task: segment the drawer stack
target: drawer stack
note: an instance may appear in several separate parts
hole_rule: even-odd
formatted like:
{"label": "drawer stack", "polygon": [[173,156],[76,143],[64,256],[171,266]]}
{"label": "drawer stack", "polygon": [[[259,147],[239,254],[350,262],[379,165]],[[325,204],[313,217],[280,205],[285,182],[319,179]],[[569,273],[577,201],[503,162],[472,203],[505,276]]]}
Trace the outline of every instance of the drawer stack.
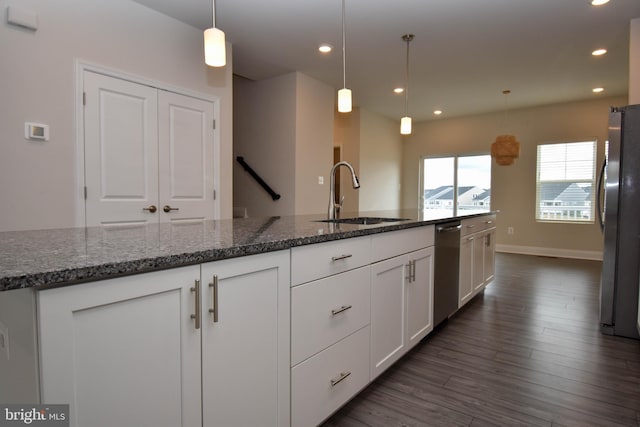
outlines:
{"label": "drawer stack", "polygon": [[363,237],[301,247],[292,249],[291,330],[291,366],[292,426],[317,425],[369,383],[370,261],[370,237]]}

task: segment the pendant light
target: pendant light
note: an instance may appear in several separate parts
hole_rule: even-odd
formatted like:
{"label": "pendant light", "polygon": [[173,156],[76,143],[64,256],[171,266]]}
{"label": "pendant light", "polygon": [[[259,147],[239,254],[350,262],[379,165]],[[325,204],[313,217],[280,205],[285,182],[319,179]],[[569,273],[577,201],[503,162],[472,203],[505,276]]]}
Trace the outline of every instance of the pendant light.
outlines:
{"label": "pendant light", "polygon": [[345,0],[342,0],[342,48],[343,82],[343,88],[338,91],[338,111],[343,113],[347,113],[352,111],[352,97],[351,90],[346,88],[346,48],[345,25]]}
{"label": "pendant light", "polygon": [[[495,141],[491,146],[491,155],[496,161],[498,165],[510,165],[514,163],[515,159],[519,157],[520,148],[520,144],[512,134],[506,134],[502,135],[498,135]],[[508,118],[508,95],[512,92],[509,90],[505,90],[502,92],[505,96],[505,127],[506,129]]]}
{"label": "pendant light", "polygon": [[216,15],[215,10],[215,0],[212,0],[212,27],[204,31],[204,39],[205,61],[206,64],[213,67],[222,67],[226,65],[226,56],[225,33],[216,27],[215,19]]}
{"label": "pendant light", "polygon": [[408,107],[409,85],[409,43],[413,40],[414,36],[413,34],[406,34],[401,37],[406,43],[406,75],[405,98],[405,106],[404,117],[401,118],[400,127],[400,133],[403,135],[410,135],[412,132],[412,119],[408,113]]}

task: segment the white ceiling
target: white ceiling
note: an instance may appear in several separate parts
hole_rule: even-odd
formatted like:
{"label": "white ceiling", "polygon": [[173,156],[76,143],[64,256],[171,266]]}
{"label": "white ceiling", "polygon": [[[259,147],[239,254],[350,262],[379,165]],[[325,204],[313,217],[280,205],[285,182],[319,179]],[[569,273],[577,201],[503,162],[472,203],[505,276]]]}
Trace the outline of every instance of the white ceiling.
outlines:
{"label": "white ceiling", "polygon": [[[346,86],[353,90],[354,104],[393,118],[402,117],[404,110],[404,97],[393,93],[392,88],[404,85],[406,45],[400,36],[410,32],[416,36],[411,44],[409,114],[417,120],[433,119],[432,111],[437,108],[444,111],[443,118],[505,109],[504,89],[511,89],[508,101],[509,108],[549,104],[601,96],[626,94],[628,89],[629,27],[630,19],[640,17],[640,0],[611,0],[609,4],[598,7],[591,6],[589,0],[346,0]],[[224,31],[234,50],[234,73],[256,81],[297,70],[337,88],[342,88],[341,41],[341,0],[216,0],[216,26]],[[212,5],[209,0],[134,0],[140,3],[200,29],[210,28]],[[330,56],[319,55],[316,47],[322,42],[330,43],[336,48]],[[604,57],[591,57],[591,51],[603,47],[609,51]],[[605,87],[605,93],[593,95],[591,89],[597,86]]]}

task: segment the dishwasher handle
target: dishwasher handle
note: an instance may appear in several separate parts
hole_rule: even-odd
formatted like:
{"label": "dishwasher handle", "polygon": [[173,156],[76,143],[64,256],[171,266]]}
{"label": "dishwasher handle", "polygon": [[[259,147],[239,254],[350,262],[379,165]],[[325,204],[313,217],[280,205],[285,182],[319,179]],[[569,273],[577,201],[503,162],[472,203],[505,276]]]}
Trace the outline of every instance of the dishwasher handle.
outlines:
{"label": "dishwasher handle", "polygon": [[437,232],[456,232],[460,230],[461,229],[461,225],[457,225],[455,226],[451,226],[445,227],[439,226],[436,228]]}

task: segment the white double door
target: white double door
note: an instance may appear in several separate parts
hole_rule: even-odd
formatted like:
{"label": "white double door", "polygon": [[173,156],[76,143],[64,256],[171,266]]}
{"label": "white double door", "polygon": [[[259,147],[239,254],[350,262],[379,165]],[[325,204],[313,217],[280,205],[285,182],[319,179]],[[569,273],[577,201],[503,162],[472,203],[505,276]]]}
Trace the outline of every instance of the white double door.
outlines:
{"label": "white double door", "polygon": [[85,201],[86,226],[133,226],[159,222],[190,223],[215,218],[214,181],[214,155],[213,102],[171,92],[145,85],[89,71],[83,73],[84,107]]}

